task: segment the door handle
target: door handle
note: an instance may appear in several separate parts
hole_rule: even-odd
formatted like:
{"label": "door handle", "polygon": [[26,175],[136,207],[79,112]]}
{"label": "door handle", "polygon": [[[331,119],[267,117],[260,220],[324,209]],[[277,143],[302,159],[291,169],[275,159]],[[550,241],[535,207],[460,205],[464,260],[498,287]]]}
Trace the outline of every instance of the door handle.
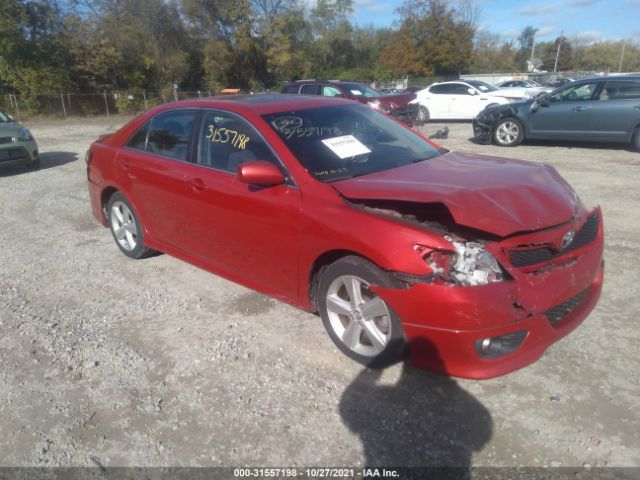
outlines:
{"label": "door handle", "polygon": [[577,112],[580,112],[589,110],[591,108],[590,106],[586,107],[578,106],[573,109],[573,110]]}
{"label": "door handle", "polygon": [[206,188],[204,183],[202,179],[198,178],[188,178],[187,181],[188,185],[194,190],[199,192],[202,191]]}

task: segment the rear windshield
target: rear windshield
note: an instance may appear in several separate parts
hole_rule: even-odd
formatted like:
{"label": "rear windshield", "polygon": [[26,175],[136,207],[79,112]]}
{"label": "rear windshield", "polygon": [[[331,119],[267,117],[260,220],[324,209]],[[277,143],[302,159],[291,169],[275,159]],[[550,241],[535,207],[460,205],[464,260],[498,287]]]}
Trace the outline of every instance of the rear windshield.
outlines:
{"label": "rear windshield", "polygon": [[320,181],[329,182],[346,179],[403,166],[432,158],[441,154],[434,146],[407,128],[368,107],[361,105],[342,105],[272,113],[263,116],[310,174]]}

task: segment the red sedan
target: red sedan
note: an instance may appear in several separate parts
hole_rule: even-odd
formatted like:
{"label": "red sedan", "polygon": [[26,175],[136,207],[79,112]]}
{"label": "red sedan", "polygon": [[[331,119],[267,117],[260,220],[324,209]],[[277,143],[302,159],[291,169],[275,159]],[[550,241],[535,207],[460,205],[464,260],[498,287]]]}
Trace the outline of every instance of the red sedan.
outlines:
{"label": "red sedan", "polygon": [[409,351],[413,364],[452,375],[471,378],[489,378],[520,368],[538,359],[547,347],[579,325],[593,309],[600,295],[603,275],[603,229],[600,209],[587,211],[572,188],[548,165],[477,155],[448,152],[393,119],[355,102],[337,98],[256,95],[195,100],[163,105],[141,115],[116,132],[93,143],[87,154],[89,189],[95,218],[110,229],[121,252],[132,258],[142,258],[155,251],[163,252],[319,315],[332,339],[346,355],[370,367],[390,365]]}

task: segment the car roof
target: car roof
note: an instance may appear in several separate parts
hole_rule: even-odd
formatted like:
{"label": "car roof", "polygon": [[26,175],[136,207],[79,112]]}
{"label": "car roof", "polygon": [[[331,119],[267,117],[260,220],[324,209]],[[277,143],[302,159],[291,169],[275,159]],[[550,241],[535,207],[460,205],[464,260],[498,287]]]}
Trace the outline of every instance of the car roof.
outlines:
{"label": "car roof", "polygon": [[184,100],[161,105],[163,110],[181,107],[220,108],[242,113],[251,112],[260,115],[291,110],[304,109],[336,105],[354,104],[355,102],[342,98],[319,96],[310,96],[290,94],[256,94],[250,95],[217,96]]}

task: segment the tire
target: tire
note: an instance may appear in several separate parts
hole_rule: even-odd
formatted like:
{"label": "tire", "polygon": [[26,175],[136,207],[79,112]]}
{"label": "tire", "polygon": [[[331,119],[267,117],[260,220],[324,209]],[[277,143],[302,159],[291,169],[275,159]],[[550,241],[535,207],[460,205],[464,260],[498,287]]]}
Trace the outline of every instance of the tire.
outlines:
{"label": "tire", "polygon": [[640,152],[640,128],[638,128],[632,138],[632,145],[635,150],[635,151]]}
{"label": "tire", "polygon": [[108,200],[107,209],[107,218],[110,229],[117,246],[127,256],[133,259],[141,259],[152,255],[154,251],[144,246],[144,235],[142,226],[138,216],[128,200],[121,192],[114,192]]}
{"label": "tire", "polygon": [[[394,287],[393,282],[385,272],[371,262],[356,256],[347,256],[326,267],[321,273],[317,293],[319,312],[326,330],[337,347],[350,358],[370,368],[383,368],[402,360],[406,349],[406,338],[400,320],[393,310],[379,297],[366,287],[370,285],[379,285],[385,287]],[[357,307],[353,306],[352,298],[361,301]]]}
{"label": "tire", "polygon": [[514,147],[522,143],[524,136],[524,129],[520,121],[513,117],[508,117],[500,120],[493,130],[493,139],[496,145],[506,147]]}
{"label": "tire", "polygon": [[427,124],[430,120],[430,115],[429,111],[426,107],[422,106],[419,106],[417,118],[417,122],[421,122],[423,124]]}

